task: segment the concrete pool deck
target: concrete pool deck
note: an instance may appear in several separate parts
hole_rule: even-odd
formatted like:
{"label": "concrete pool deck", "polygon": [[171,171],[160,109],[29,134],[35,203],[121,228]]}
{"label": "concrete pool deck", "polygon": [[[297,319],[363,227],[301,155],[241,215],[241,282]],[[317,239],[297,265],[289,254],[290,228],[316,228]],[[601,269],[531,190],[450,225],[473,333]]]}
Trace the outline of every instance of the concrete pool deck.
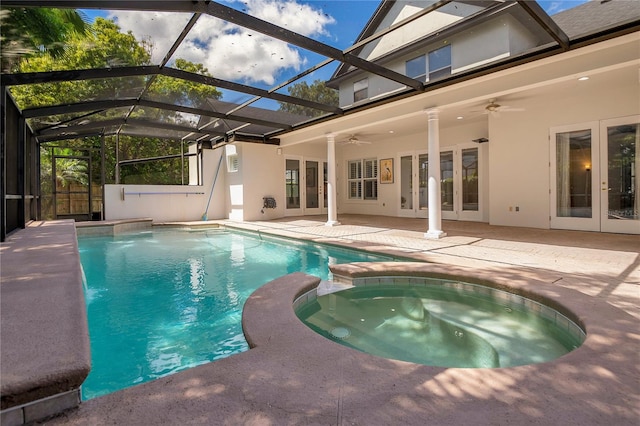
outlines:
{"label": "concrete pool deck", "polygon": [[426,220],[347,215],[339,215],[342,226],[324,227],[325,217],[305,217],[242,223],[218,221],[226,226],[368,250],[435,263],[419,265],[376,266],[382,274],[392,268],[406,268],[410,274],[425,269],[455,276],[472,275],[504,285],[536,289],[572,311],[586,324],[588,339],[581,348],[555,361],[537,365],[499,369],[443,369],[378,358],[343,347],[317,335],[297,320],[292,308],[293,299],[316,286],[320,280],[303,274],[289,275],[263,286],[246,303],[242,324],[252,350],[83,403],[78,407],[48,421],[50,425],[122,424],[133,425],[180,424],[279,425],[284,424],[375,425],[416,424],[514,424],[637,425],[640,421],[640,236],[490,226],[485,224],[445,221],[443,228],[449,235],[439,240],[424,240]]}

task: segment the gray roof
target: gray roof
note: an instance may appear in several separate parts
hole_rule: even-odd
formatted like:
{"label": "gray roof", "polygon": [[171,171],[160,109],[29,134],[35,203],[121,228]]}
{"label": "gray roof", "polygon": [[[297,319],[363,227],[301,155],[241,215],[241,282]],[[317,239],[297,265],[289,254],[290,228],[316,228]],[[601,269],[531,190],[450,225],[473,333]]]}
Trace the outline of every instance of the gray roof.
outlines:
{"label": "gray roof", "polygon": [[601,31],[615,25],[617,26],[623,23],[640,20],[640,1],[636,0],[593,0],[559,13],[552,15],[553,19],[562,30],[572,39],[585,35]]}

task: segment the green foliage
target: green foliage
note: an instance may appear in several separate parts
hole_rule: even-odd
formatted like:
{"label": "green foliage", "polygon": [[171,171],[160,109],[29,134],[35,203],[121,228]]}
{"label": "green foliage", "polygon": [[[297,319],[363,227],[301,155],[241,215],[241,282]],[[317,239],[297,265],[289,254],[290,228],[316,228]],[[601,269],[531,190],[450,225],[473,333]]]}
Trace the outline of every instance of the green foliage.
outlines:
{"label": "green foliage", "polygon": [[[182,176],[180,158],[124,165],[120,169],[120,182],[127,184],[181,184]],[[179,141],[155,138],[144,138],[125,136],[119,136],[119,160],[148,158],[163,155],[177,155],[181,153],[182,146]],[[116,137],[106,139],[106,151],[115,153]],[[115,158],[106,158],[107,170],[115,170]],[[107,176],[107,182],[115,182],[115,174]],[[188,177],[188,170],[186,170],[184,175]]]}
{"label": "green foliage", "polygon": [[[124,33],[113,21],[97,18],[93,24],[89,25],[86,32],[71,32],[66,35],[66,49],[61,56],[49,50],[42,50],[28,56],[24,56],[15,69],[20,72],[39,72],[43,71],[106,68],[121,66],[139,66],[151,64],[151,43],[147,41],[138,41],[131,32]],[[138,98],[150,77],[135,77],[70,81],[36,84],[12,87],[11,91],[20,108],[26,108],[80,102],[90,99]],[[223,95],[215,87],[164,76],[157,76],[145,95],[149,98],[179,105],[201,107],[207,98],[218,98]],[[123,166],[121,170],[121,183],[181,184],[181,165],[179,160],[163,160]],[[135,159],[156,157],[180,153],[181,144],[175,140],[120,136],[119,159]],[[183,123],[185,119],[183,114],[152,108],[135,107],[131,117],[175,123]],[[91,146],[93,181],[100,177],[99,136],[75,141],[66,141],[65,145],[86,150]],[[60,182],[80,181],[82,173],[76,160],[57,160],[56,179]],[[115,137],[108,137],[105,141],[105,159],[106,183],[115,183],[116,148]],[[178,58],[173,67],[187,72],[210,76],[205,66]],[[51,186],[51,153],[44,151],[42,157],[42,171],[43,193],[47,193],[46,186]],[[76,124],[84,113],[66,114],[42,118],[43,122],[68,122],[70,126]],[[123,111],[114,109],[99,113],[100,119],[121,118],[125,115]]]}
{"label": "green foliage", "polygon": [[[89,28],[88,34],[74,33],[68,40],[66,50],[62,56],[54,56],[49,51],[23,58],[18,67],[18,72],[40,72],[44,71],[101,68],[108,68],[114,66],[126,66],[149,65],[150,58],[149,46],[139,43],[131,33],[121,33],[119,27],[111,21],[99,18]],[[13,87],[11,90],[18,104],[22,108],[77,102],[89,99],[108,99],[139,94],[145,82],[145,77],[133,77],[124,79],[97,79],[36,84]]]}
{"label": "green foliage", "polygon": [[32,8],[8,8],[0,11],[0,21],[2,28],[1,48],[2,72],[12,72],[21,58],[45,51],[55,57],[60,57],[64,53],[67,39],[74,34],[85,34],[87,29],[84,16],[74,10],[68,9]]}
{"label": "green foliage", "polygon": [[[158,76],[150,88],[150,93],[167,103],[171,103],[179,105],[199,108],[203,106],[207,98],[212,98],[219,99],[223,94],[212,86],[165,76]],[[174,68],[188,72],[208,76],[212,76],[202,64],[198,64],[182,59],[175,59]]]}
{"label": "green foliage", "polygon": [[[316,80],[310,85],[304,81],[294,84],[287,89],[291,96],[332,106],[337,106],[339,102],[339,97],[337,91],[326,86],[322,80]],[[288,103],[280,102],[280,111],[288,112],[293,114],[302,115],[309,117],[316,117],[324,114],[324,111],[298,105]]]}

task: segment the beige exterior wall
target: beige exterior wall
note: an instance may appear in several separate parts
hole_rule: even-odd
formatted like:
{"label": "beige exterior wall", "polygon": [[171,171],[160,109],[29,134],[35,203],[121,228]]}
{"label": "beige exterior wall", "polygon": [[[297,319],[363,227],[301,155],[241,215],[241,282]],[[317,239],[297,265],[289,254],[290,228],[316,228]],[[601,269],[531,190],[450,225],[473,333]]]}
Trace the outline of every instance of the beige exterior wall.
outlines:
{"label": "beige exterior wall", "polygon": [[[482,9],[481,7],[463,3],[453,2],[410,23],[388,35],[366,45],[359,56],[371,60],[420,38],[425,35],[452,24]],[[383,29],[401,21],[435,3],[433,0],[413,0],[396,2],[378,28]]]}
{"label": "beige exterior wall", "polygon": [[[473,27],[473,31],[468,31],[457,34],[449,38],[448,42],[451,46],[451,65],[453,74],[458,73],[522,53],[536,46],[536,38],[510,15],[504,15]],[[405,86],[377,75],[361,73],[345,81],[340,85],[339,96],[339,105],[343,107],[354,104],[353,100],[354,92],[354,83],[365,78],[368,80],[368,99],[359,103],[363,103],[376,98],[405,88]],[[370,59],[383,54],[381,45],[390,50],[397,49],[413,40],[401,30],[380,38],[379,42],[366,46],[360,56]],[[427,55],[427,71],[429,66],[427,53],[443,46],[441,42],[424,47],[384,65],[385,67],[402,74],[406,73],[406,61],[421,55]],[[443,16],[453,16],[443,13],[428,14],[429,22],[425,21],[424,17],[416,21],[427,27],[440,28],[454,22],[461,18],[444,19]],[[415,8],[402,2],[406,10],[398,15],[404,18],[408,16],[407,9],[416,12]],[[417,33],[423,35],[429,32],[422,26]],[[411,28],[412,24],[407,24],[406,28]],[[382,29],[388,24],[382,24]],[[395,8],[401,7],[396,4]]]}
{"label": "beige exterior wall", "polygon": [[[606,89],[591,90],[588,81],[581,85],[577,80],[574,89],[561,92],[551,93],[531,99],[524,104],[526,111],[502,114],[500,118],[490,118],[489,125],[490,153],[489,163],[491,168],[490,183],[490,223],[498,225],[511,225],[549,228],[550,198],[549,192],[550,172],[549,162],[550,156],[549,128],[553,127],[627,116],[640,113],[640,98],[631,94],[638,93],[638,84],[627,81],[611,81]],[[517,205],[520,212],[514,211]],[[515,207],[510,212],[509,207]]]}

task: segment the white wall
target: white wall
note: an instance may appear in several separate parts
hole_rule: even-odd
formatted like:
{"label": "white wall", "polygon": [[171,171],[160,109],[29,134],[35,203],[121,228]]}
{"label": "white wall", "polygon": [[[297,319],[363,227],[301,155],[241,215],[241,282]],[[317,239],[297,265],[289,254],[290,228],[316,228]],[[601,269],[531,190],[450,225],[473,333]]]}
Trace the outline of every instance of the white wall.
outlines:
{"label": "white wall", "polygon": [[[467,70],[521,53],[534,47],[537,42],[536,37],[527,30],[515,19],[508,14],[472,27],[474,31],[467,31],[453,35],[446,42],[451,45],[451,58],[452,74],[463,72]],[[404,29],[408,29],[417,22],[426,27],[413,28],[413,38],[406,34],[403,29],[395,31],[384,37],[375,45],[371,44],[366,46],[360,56],[370,59],[388,52],[382,50],[382,47],[391,50],[396,49],[427,33],[432,29],[453,23],[460,18],[450,13],[435,12],[408,25]],[[371,74],[358,73],[357,75],[341,83],[339,93],[339,103],[341,107],[353,105],[353,86],[355,82],[368,78],[368,99],[358,102],[363,104],[368,101],[404,88],[402,84]],[[423,54],[427,55],[427,72],[429,66],[427,53],[443,46],[442,42],[437,43],[425,46],[383,65],[386,67],[401,74],[406,74],[406,62]],[[396,22],[396,16],[407,17],[406,10],[411,9],[410,1],[396,4],[385,21]],[[392,14],[399,4],[405,5],[401,13]]]}
{"label": "white wall", "polygon": [[[424,131],[411,135],[400,137],[390,135],[387,141],[379,142],[368,145],[353,145],[339,146],[337,150],[338,179],[337,183],[338,193],[338,213],[363,214],[395,216],[400,213],[400,155],[412,152],[428,152],[427,125],[427,114],[414,118],[424,121]],[[347,165],[349,160],[374,158],[378,160],[386,158],[393,158],[395,176],[393,184],[378,184],[378,200],[352,200],[348,198],[347,185]],[[473,122],[440,129],[440,137],[441,147],[451,147],[462,144],[466,144],[477,138],[489,136],[486,121],[478,120]],[[488,197],[483,204],[484,209],[482,213],[483,220],[488,221]],[[486,176],[483,182],[488,192],[488,168],[486,164],[482,166]],[[483,159],[488,160],[486,154]]]}
{"label": "white wall", "polygon": [[[629,93],[639,93],[637,84],[624,85],[614,81],[605,89],[591,90],[588,82],[582,84],[577,81],[573,89],[538,97],[523,104],[525,112],[502,114],[500,118],[490,118],[489,128],[490,150],[489,161],[491,169],[490,182],[490,223],[499,225],[549,228],[550,198],[549,192],[550,178],[550,154],[549,129],[552,127],[638,114],[640,110],[640,101],[638,97],[629,95]],[[519,207],[519,211],[515,212],[515,207]]]}
{"label": "white wall", "polygon": [[[371,60],[420,38],[432,32],[452,24],[483,8],[466,3],[453,2],[422,17],[365,46],[359,56]],[[436,2],[432,0],[409,0],[396,2],[378,27],[378,30],[384,29],[422,10]]]}
{"label": "white wall", "polygon": [[[284,213],[284,157],[277,153],[277,146],[254,143],[235,143],[231,146],[226,146],[227,151],[233,149],[238,155],[238,171],[234,172],[225,169],[227,186],[226,191],[227,208],[226,214],[229,219],[239,221],[266,220],[282,217]],[[271,209],[264,208],[263,197],[273,197],[276,201],[276,209]]]}
{"label": "white wall", "polygon": [[[219,156],[223,150],[204,150],[204,185],[191,185],[187,186],[175,185],[105,185],[105,220],[111,220],[137,218],[152,218],[155,222],[176,221],[194,221],[201,220],[205,211]],[[216,201],[222,199],[224,192],[224,174],[220,173],[208,212],[208,219],[220,218],[224,217],[224,206]]]}

